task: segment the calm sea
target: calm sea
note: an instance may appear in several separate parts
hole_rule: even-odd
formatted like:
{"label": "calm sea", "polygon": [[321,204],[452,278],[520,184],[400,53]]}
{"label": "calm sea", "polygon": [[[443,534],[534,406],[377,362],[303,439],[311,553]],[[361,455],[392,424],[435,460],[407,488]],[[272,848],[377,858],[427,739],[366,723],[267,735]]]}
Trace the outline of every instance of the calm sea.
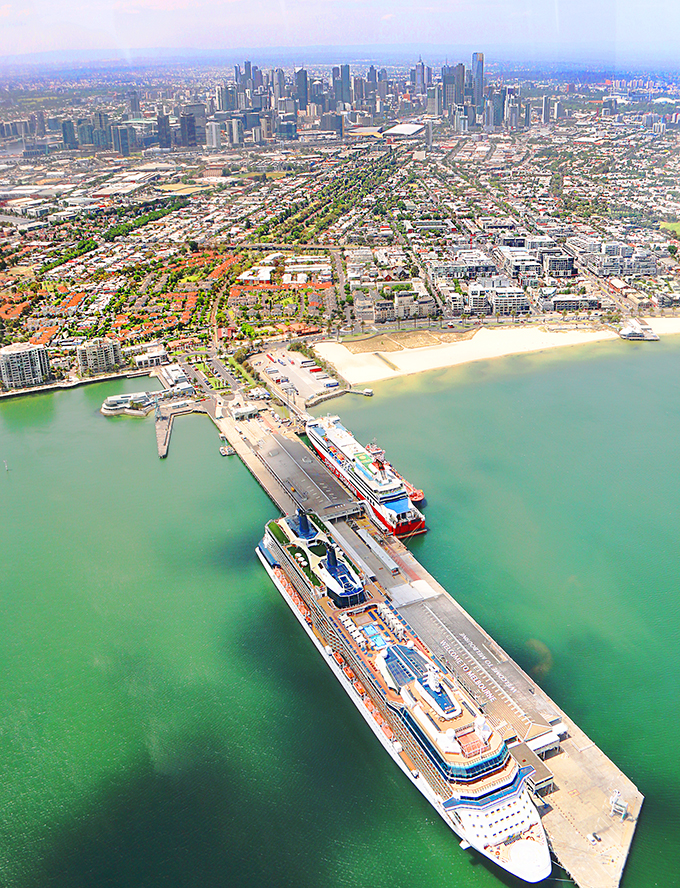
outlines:
{"label": "calm sea", "polygon": [[[386,757],[266,577],[252,551],[275,508],[237,459],[219,457],[217,432],[207,418],[183,418],[175,426],[168,460],[157,459],[152,419],[104,418],[97,411],[106,395],[139,387],[139,379],[14,400],[0,404],[0,479],[2,578],[0,585],[0,884],[5,888],[185,888],[296,886],[378,888],[517,884],[457,846],[457,840]],[[680,752],[676,722],[680,707],[679,557],[680,338],[655,344],[608,343],[561,353],[504,359],[377,385],[374,399],[344,397],[331,405],[363,442],[376,437],[398,469],[426,492],[429,533],[411,544],[417,556],[639,786],[647,797],[624,886],[678,885]]]}

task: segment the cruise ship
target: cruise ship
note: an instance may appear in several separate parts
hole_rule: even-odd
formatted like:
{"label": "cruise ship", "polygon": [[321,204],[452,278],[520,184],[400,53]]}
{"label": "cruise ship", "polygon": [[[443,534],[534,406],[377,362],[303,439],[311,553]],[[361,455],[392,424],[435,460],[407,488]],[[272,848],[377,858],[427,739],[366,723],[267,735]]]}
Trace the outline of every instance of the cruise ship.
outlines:
{"label": "cruise ship", "polygon": [[310,420],[306,424],[306,432],[311,444],[328,467],[363,501],[367,503],[369,516],[380,527],[397,536],[411,536],[425,531],[425,518],[410,499],[403,482],[385,463],[366,450],[341,423],[337,416],[328,416]]}
{"label": "cruise ship", "polygon": [[472,847],[502,869],[531,884],[548,878],[552,868],[549,847],[539,815],[526,785],[534,770],[518,764],[501,737],[457,679],[427,647],[390,602],[381,586],[367,581],[334,540],[331,530],[318,516],[300,511],[292,516],[269,522],[256,552],[274,584],[382,746],[458,837],[462,848]]}

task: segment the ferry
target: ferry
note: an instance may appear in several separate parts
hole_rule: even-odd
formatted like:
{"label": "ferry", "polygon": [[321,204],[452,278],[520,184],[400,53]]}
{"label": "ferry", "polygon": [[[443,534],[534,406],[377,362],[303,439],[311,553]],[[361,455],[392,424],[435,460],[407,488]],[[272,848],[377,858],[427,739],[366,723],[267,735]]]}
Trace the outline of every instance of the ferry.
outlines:
{"label": "ferry", "polygon": [[549,845],[536,807],[530,797],[527,782],[535,770],[518,765],[504,741],[451,671],[433,654],[393,606],[378,583],[365,581],[349,557],[336,544],[328,527],[318,516],[298,510],[297,515],[268,522],[256,552],[272,581],[386,752],[459,838],[462,849],[472,848],[507,872],[531,884],[550,877],[552,867]]}
{"label": "ferry", "polygon": [[415,507],[408,494],[403,481],[383,462],[367,451],[340,422],[338,416],[328,416],[310,420],[306,424],[306,432],[311,444],[324,462],[359,498],[367,504],[369,517],[382,529],[401,537],[425,532],[425,519],[423,514]]}
{"label": "ferry", "polygon": [[424,494],[423,490],[416,488],[401,475],[385,458],[385,452],[380,446],[376,444],[374,439],[374,442],[366,445],[366,451],[374,456],[376,460],[383,463],[395,476],[401,480],[412,503],[419,503],[424,501]]}

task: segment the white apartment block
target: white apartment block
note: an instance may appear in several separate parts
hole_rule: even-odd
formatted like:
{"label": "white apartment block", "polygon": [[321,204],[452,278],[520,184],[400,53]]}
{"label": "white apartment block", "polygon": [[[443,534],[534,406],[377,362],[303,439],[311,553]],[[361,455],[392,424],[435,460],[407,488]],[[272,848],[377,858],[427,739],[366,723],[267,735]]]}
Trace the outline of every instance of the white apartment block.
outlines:
{"label": "white apartment block", "polygon": [[45,346],[28,343],[16,343],[0,348],[0,379],[4,387],[10,389],[16,389],[39,385],[45,381],[50,375],[49,360]]}
{"label": "white apartment block", "polygon": [[88,373],[96,374],[110,372],[123,363],[120,341],[106,337],[98,337],[84,343],[77,348],[77,356],[80,375]]}

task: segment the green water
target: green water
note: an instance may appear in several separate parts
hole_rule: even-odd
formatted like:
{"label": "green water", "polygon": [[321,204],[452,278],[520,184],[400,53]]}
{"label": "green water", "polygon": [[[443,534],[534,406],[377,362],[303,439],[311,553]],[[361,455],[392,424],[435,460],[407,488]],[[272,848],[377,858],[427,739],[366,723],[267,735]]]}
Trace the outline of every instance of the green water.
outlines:
{"label": "green water", "polygon": [[[193,417],[177,421],[167,461],[157,459],[152,419],[104,418],[97,412],[103,398],[126,387],[120,381],[0,404],[0,454],[11,470],[0,474],[2,581],[0,585],[0,885],[9,888],[128,888],[240,886],[493,886],[517,883],[457,847],[455,838],[392,764],[334,680],[260,567],[252,551],[274,507],[238,460],[219,457],[216,431],[208,419]],[[680,885],[674,855],[680,845],[678,728],[680,660],[677,587],[679,395],[680,343],[669,339],[653,346],[615,343],[558,355],[507,359],[376,386],[375,399],[344,398],[332,404],[362,441],[376,436],[400,470],[427,492],[429,533],[412,544],[419,558],[527,669],[538,668],[542,684],[648,796],[624,882],[625,886]]]}

